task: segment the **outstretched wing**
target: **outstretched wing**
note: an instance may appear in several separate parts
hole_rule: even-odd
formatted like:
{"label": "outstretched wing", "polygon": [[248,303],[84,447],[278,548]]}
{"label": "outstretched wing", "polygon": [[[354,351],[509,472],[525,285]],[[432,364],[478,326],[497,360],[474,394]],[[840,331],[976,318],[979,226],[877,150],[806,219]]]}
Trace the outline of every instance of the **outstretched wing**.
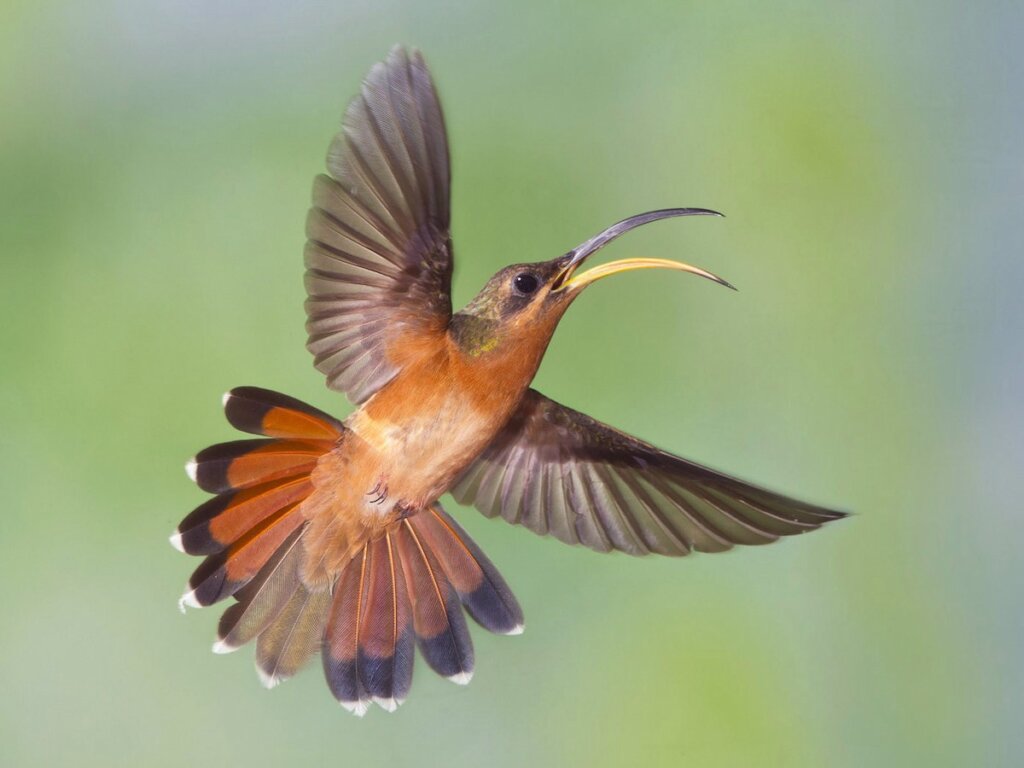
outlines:
{"label": "outstretched wing", "polygon": [[437,94],[421,53],[396,47],[385,62],[373,66],[358,96],[350,103],[341,129],[329,147],[326,174],[314,181],[313,202],[307,221],[306,271],[308,349],[314,354],[316,367],[327,376],[328,387],[345,392],[356,404],[364,401],[394,377],[403,364],[403,350],[414,348],[416,339],[443,331],[451,316],[450,286],[452,269],[449,202],[450,172],[445,126]]}
{"label": "outstretched wing", "polygon": [[724,551],[736,544],[764,544],[783,536],[805,532],[846,515],[779,495],[674,456],[529,390],[511,420],[479,459],[464,474],[452,492],[460,503],[473,504],[488,517],[500,516],[540,534],[550,534],[567,543],[584,545],[599,551],[620,550],[637,556],[652,553],[679,556],[695,551]]}

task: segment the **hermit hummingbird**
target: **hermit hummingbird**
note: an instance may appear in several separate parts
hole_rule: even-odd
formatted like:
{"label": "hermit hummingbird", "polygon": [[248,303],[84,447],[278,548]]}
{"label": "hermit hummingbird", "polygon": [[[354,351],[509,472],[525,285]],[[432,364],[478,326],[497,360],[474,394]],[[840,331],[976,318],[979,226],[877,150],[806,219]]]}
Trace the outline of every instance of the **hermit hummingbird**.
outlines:
{"label": "hermit hummingbird", "polygon": [[470,681],[475,664],[465,613],[490,632],[512,635],[523,631],[523,612],[504,578],[438,500],[445,493],[487,515],[599,551],[676,556],[765,543],[818,528],[844,514],[795,500],[672,455],[547,398],[529,387],[564,311],[589,286],[605,277],[644,267],[685,271],[727,286],[728,282],[700,268],[664,259],[633,258],[579,270],[596,251],[635,227],[664,218],[716,214],[703,208],[670,208],[627,217],[557,258],[500,269],[466,307],[453,314],[451,301],[450,166],[445,124],[435,85],[420,53],[398,47],[371,69],[327,152],[327,174],[316,177],[306,227],[305,276],[308,347],[329,388],[346,394],[358,408],[343,421],[288,396],[255,387],[233,388],[223,400],[230,424],[259,438],[223,443],[204,449],[186,467],[198,487],[215,495],[183,519],[170,541],[186,554],[206,556],[189,581],[180,606],[206,606],[234,597],[220,619],[214,651],[230,652],[254,640],[258,674],[268,688],[288,678],[319,651],[329,689],[344,707],[362,716],[373,702],[393,711],[409,694],[416,646],[430,668],[460,685]]}

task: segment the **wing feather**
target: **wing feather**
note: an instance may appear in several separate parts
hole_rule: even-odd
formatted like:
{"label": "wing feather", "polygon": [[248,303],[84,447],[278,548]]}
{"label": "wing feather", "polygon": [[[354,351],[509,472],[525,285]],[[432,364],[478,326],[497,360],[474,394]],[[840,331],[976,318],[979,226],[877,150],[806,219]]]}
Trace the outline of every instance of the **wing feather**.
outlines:
{"label": "wing feather", "polygon": [[845,514],[783,496],[672,455],[548,399],[531,389],[507,425],[477,461],[470,465],[452,491],[458,502],[476,505],[486,516],[497,516],[571,544],[582,544],[598,551],[618,550],[637,555],[653,553],[680,556],[692,551],[724,551],[737,544],[757,545],[816,528]]}
{"label": "wing feather", "polygon": [[444,122],[435,88],[421,54],[396,47],[386,61],[372,68],[359,95],[350,102],[342,127],[328,148],[327,175],[314,181],[313,206],[307,219],[306,276],[308,346],[317,368],[326,375],[329,387],[343,392],[360,404],[391,380],[404,365],[398,341],[443,331],[451,317],[450,287],[452,268],[449,201],[450,173]]}

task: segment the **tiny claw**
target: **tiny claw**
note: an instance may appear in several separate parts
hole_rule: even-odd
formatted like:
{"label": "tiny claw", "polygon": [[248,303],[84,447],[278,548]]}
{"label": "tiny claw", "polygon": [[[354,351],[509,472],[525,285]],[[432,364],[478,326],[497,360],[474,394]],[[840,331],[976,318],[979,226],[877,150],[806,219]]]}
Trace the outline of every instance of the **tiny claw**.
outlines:
{"label": "tiny claw", "polygon": [[383,475],[381,476],[376,485],[365,495],[368,497],[374,497],[370,499],[370,503],[376,505],[381,503],[387,499],[388,495],[388,488],[384,481]]}

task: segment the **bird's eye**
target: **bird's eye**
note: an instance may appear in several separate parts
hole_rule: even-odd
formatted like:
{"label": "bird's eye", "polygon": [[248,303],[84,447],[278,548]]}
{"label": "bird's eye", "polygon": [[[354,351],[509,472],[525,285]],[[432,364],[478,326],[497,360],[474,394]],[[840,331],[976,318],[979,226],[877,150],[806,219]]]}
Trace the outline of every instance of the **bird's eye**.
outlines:
{"label": "bird's eye", "polygon": [[513,284],[517,292],[523,295],[529,295],[536,291],[539,285],[537,277],[529,273],[520,273],[514,277]]}

